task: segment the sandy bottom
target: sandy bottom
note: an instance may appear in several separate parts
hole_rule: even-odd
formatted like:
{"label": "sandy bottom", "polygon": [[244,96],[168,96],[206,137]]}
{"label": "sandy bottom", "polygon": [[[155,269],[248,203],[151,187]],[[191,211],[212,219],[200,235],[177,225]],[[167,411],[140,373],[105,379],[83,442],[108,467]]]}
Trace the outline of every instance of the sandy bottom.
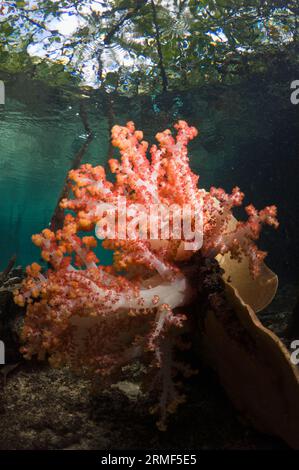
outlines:
{"label": "sandy bottom", "polygon": [[120,390],[115,388],[101,393],[96,396],[91,394],[91,385],[89,380],[76,377],[69,370],[55,370],[48,367],[24,362],[8,374],[7,383],[1,385],[0,420],[0,449],[163,449],[282,449],[286,446],[278,439],[259,434],[243,422],[231,405],[222,389],[211,372],[203,372],[187,386],[188,400],[178,411],[172,420],[166,432],[159,432],[155,426],[155,420],[148,412],[149,404],[145,398],[141,396],[135,382],[129,380],[119,384]]}

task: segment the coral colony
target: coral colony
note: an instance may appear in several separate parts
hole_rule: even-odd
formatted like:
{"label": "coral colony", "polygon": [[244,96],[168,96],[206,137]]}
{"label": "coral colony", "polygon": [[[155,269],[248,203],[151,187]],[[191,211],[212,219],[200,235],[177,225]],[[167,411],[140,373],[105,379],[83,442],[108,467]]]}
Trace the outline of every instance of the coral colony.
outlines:
{"label": "coral colony", "polygon": [[[135,128],[132,121],[125,126],[114,126],[112,130],[112,144],[120,150],[121,158],[109,160],[111,172],[115,175],[114,182],[108,181],[103,167],[86,164],[68,174],[74,198],[62,200],[61,207],[67,211],[63,227],[55,232],[46,229],[31,238],[40,249],[42,258],[48,263],[49,269],[44,272],[40,264],[34,263],[27,267],[27,276],[20,290],[15,293],[15,302],[21,306],[28,305],[22,334],[23,344],[22,352],[28,359],[35,355],[42,360],[47,357],[53,366],[69,365],[75,370],[100,378],[106,385],[118,381],[125,366],[137,361],[144,365],[144,381],[148,389],[155,390],[159,398],[152,411],[158,414],[158,428],[165,429],[166,418],[184,399],[178,378],[192,374],[192,369],[178,360],[176,351],[185,347],[183,334],[188,321],[188,309],[198,292],[188,278],[182,266],[193,262],[195,251],[200,252],[201,259],[214,259],[215,255],[229,253],[235,259],[248,258],[252,276],[257,276],[266,253],[258,250],[254,242],[258,238],[262,223],[277,226],[275,206],[270,206],[258,212],[251,204],[245,208],[249,218],[230,227],[233,207],[241,205],[244,195],[237,186],[229,195],[222,189],[211,188],[209,192],[198,188],[198,177],[190,169],[186,145],[197,135],[197,130],[182,120],[174,126],[177,132],[175,138],[169,129],[155,135],[158,143],[150,148],[150,159],[147,155],[148,144],[143,138],[143,133]],[[95,253],[97,240],[90,232],[106,238],[102,243],[103,247],[114,250],[113,266],[102,266]],[[189,217],[189,230],[176,231],[179,213],[183,224],[185,220],[183,212],[186,206]],[[185,242],[190,242],[190,233],[196,236],[196,230],[200,230],[200,245],[185,246]],[[164,220],[159,211],[150,211],[153,205],[172,209]],[[143,224],[145,215],[151,212],[151,223]],[[120,210],[119,199],[125,200],[126,210]],[[141,206],[142,217],[135,218]],[[150,230],[156,230],[155,236],[151,236]]]}

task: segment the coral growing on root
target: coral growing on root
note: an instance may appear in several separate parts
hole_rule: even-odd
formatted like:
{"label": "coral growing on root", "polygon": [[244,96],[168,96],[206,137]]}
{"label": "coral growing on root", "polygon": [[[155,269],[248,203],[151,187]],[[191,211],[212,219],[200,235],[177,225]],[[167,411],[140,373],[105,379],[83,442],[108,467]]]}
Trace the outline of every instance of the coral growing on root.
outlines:
{"label": "coral growing on root", "polygon": [[[198,292],[182,268],[182,260],[192,264],[193,254],[199,250],[202,259],[214,259],[216,255],[229,253],[237,261],[247,256],[251,276],[257,277],[265,254],[254,245],[263,224],[277,226],[275,206],[269,206],[258,212],[252,205],[245,207],[249,220],[231,225],[233,207],[242,205],[244,195],[237,186],[229,195],[222,189],[213,188],[209,191],[198,188],[198,177],[190,169],[186,144],[197,135],[197,130],[181,120],[175,125],[176,137],[169,130],[156,134],[159,146],[153,145],[150,150],[150,159],[147,155],[148,143],[143,140],[143,133],[135,129],[131,121],[125,127],[115,126],[112,130],[112,144],[120,150],[120,160],[113,159],[109,161],[111,171],[115,174],[115,182],[108,181],[103,167],[86,164],[75,170],[70,171],[69,176],[73,198],[61,201],[61,207],[68,211],[62,229],[55,232],[46,229],[31,238],[41,250],[41,255],[50,267],[44,271],[36,262],[27,267],[27,276],[20,290],[15,293],[15,301],[20,305],[28,305],[22,336],[24,344],[21,352],[29,359],[36,354],[40,360],[47,357],[54,366],[69,364],[76,370],[100,376],[108,383],[119,377],[123,366],[137,359],[147,363],[145,383],[152,383],[161,394],[155,409],[159,415],[158,426],[164,430],[167,417],[184,398],[176,382],[177,374],[191,375],[191,369],[176,359],[175,347],[185,348],[182,337],[188,322],[188,305],[193,302]],[[104,248],[114,249],[114,266],[104,267],[94,253],[98,242],[94,236],[80,234],[92,230],[100,237],[105,233]],[[189,231],[180,230],[180,236],[173,229],[179,217],[183,226],[188,215]],[[142,213],[136,224],[136,215]]]}

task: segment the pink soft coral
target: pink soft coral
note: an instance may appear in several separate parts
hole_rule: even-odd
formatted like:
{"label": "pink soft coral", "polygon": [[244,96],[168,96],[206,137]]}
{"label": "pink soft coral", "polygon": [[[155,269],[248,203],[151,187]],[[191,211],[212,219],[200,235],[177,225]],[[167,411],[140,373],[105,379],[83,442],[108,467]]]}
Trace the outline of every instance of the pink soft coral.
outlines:
{"label": "pink soft coral", "polygon": [[150,150],[151,160],[147,156],[148,143],[143,140],[143,133],[136,130],[131,121],[125,127],[115,126],[112,130],[112,144],[120,150],[121,160],[109,160],[111,172],[116,175],[114,183],[108,181],[103,167],[86,164],[69,173],[74,199],[62,200],[61,207],[72,212],[66,215],[63,227],[55,233],[47,228],[31,239],[41,250],[42,257],[52,266],[44,273],[36,262],[27,268],[27,276],[20,291],[15,293],[15,301],[20,305],[28,304],[23,333],[23,352],[28,359],[36,353],[41,360],[48,355],[53,365],[69,364],[77,370],[93,372],[105,378],[117,376],[123,366],[138,358],[147,357],[148,370],[156,369],[156,377],[161,393],[157,410],[160,414],[159,426],[164,429],[167,410],[171,412],[183,398],[174,383],[175,372],[184,369],[185,375],[191,372],[179,362],[174,360],[173,349],[184,326],[186,317],[180,308],[191,304],[196,292],[182,270],[180,260],[190,259],[194,250],[185,251],[184,247],[185,237],[178,240],[170,236],[168,240],[156,240],[134,234],[131,238],[118,235],[122,228],[118,218],[115,235],[104,241],[103,246],[114,250],[114,265],[110,267],[101,266],[94,251],[98,241],[92,236],[79,236],[80,231],[94,231],[103,218],[103,203],[107,204],[107,213],[111,205],[116,207],[120,197],[125,198],[127,208],[123,222],[129,223],[138,203],[149,212],[152,204],[173,205],[179,209],[186,205],[191,206],[193,213],[191,224],[195,228],[195,215],[201,213],[202,237],[201,256],[213,259],[217,254],[230,252],[232,257],[239,259],[244,254],[249,257],[251,274],[256,277],[265,253],[258,250],[254,242],[258,237],[262,223],[277,226],[275,206],[270,206],[259,212],[252,205],[245,208],[249,216],[247,222],[240,222],[231,230],[232,208],[241,205],[244,195],[237,186],[229,196],[223,189],[211,188],[210,192],[197,188],[198,178],[190,169],[186,146],[197,134],[197,130],[181,120],[175,126],[178,134],[174,138],[169,129],[156,135],[160,147],[153,145]]}

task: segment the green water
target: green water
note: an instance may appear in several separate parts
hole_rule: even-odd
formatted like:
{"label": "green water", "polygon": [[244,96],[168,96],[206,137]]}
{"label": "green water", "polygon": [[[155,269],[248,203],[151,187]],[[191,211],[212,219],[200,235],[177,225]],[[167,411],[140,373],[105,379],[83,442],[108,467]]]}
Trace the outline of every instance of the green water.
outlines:
{"label": "green water", "polygon": [[85,141],[86,135],[79,112],[79,102],[83,99],[90,127],[94,134],[94,138],[83,158],[83,162],[106,165],[108,157],[109,141],[109,123],[123,124],[128,120],[134,120],[138,128],[144,130],[146,139],[153,141],[156,132],[170,126],[180,117],[200,129],[200,135],[190,146],[191,167],[201,176],[200,184],[208,189],[211,185],[222,186],[227,190],[238,184],[246,194],[246,203],[252,202],[259,208],[272,203],[278,205],[281,227],[277,233],[267,230],[261,242],[270,252],[269,263],[282,276],[297,276],[299,258],[297,246],[298,182],[298,108],[289,102],[289,80],[284,79],[278,84],[262,78],[257,78],[237,86],[225,87],[203,87],[186,92],[134,98],[111,96],[110,105],[107,96],[96,92],[89,98],[43,87],[39,83],[28,80],[24,82],[6,80],[6,104],[0,108],[0,210],[1,220],[0,245],[1,249],[0,266],[4,267],[12,255],[17,254],[17,264],[25,265],[39,258],[39,252],[31,243],[31,235],[48,226],[73,158]]}

